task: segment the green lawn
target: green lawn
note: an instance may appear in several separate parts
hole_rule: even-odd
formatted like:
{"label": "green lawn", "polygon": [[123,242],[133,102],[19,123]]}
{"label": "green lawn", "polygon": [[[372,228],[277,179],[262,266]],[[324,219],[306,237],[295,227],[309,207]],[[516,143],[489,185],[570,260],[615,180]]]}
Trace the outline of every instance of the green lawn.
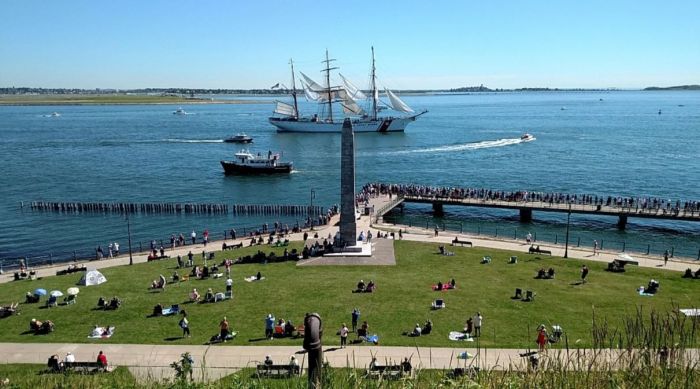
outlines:
{"label": "green lawn", "polygon": [[[214,304],[186,304],[188,293],[194,286],[203,293],[210,286],[216,291],[224,291],[224,279],[192,280],[168,287],[162,292],[149,292],[149,283],[161,273],[169,277],[175,269],[175,260],[103,269],[108,282],[100,286],[82,287],[76,304],[47,309],[41,304],[20,304],[21,314],[0,320],[0,342],[88,342],[87,336],[94,324],[117,326],[115,335],[102,343],[202,344],[217,332],[219,320],[225,315],[239,335],[231,344],[246,345],[301,345],[301,339],[257,340],[264,335],[264,318],[269,313],[301,324],[305,312],[318,312],[323,319],[326,345],[337,344],[336,332],[342,322],[350,323],[350,311],[357,306],[362,312],[361,320],[369,321],[370,333],[378,333],[382,345],[475,347],[476,343],[455,343],[447,339],[448,332],[461,329],[467,317],[480,311],[484,318],[480,347],[526,347],[534,345],[535,329],[540,323],[562,325],[571,346],[590,346],[592,317],[606,318],[611,325],[621,327],[623,316],[634,316],[637,310],[667,312],[677,306],[682,308],[697,305],[698,281],[682,279],[678,272],[632,267],[625,274],[604,272],[604,263],[586,262],[591,270],[588,284],[578,285],[582,261],[550,257],[544,257],[480,248],[449,248],[457,253],[451,257],[438,255],[433,244],[396,241],[397,266],[376,267],[358,266],[339,266],[297,267],[293,262],[264,265],[238,265],[233,267],[234,299]],[[36,281],[17,281],[0,285],[0,304],[22,301],[26,292],[38,288],[66,290],[80,279],[81,273],[47,278]],[[177,302],[189,312],[192,338],[182,339],[177,317],[148,318],[154,305],[159,302],[166,306]],[[48,335],[25,334],[30,318],[54,320],[56,331]],[[401,336],[417,322],[423,322],[429,318],[434,322],[434,334],[418,338]],[[94,310],[99,296],[111,297],[115,295],[124,300],[123,306],[115,311]],[[660,293],[653,297],[638,296],[635,289],[647,283],[652,277],[660,281]],[[374,280],[378,288],[374,294],[352,294],[352,290],[359,279]],[[537,292],[536,302],[528,303],[510,299],[516,287]],[[431,292],[431,285],[440,280],[444,282],[455,277],[458,289],[444,292]],[[556,269],[556,280],[532,279],[540,267]],[[432,312],[429,305],[437,296],[445,299],[448,308]],[[267,279],[261,282],[245,283],[242,278],[254,274],[260,270]],[[478,262],[485,255],[493,256],[493,263],[484,266]],[[509,255],[519,255],[519,264],[511,265],[506,263]],[[240,255],[252,253],[258,248],[244,248],[234,253]],[[217,253],[217,261],[221,261],[225,254]],[[266,248],[280,255],[282,250]],[[301,248],[299,241],[290,247]]]}

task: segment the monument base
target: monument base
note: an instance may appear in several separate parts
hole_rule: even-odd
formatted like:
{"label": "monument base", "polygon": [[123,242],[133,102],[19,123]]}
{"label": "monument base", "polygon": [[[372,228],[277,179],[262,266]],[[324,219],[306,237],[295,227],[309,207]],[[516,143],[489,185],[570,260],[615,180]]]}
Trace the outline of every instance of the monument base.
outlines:
{"label": "monument base", "polygon": [[372,243],[364,243],[358,242],[359,244],[352,246],[347,246],[341,250],[343,252],[335,252],[322,255],[326,257],[372,257]]}

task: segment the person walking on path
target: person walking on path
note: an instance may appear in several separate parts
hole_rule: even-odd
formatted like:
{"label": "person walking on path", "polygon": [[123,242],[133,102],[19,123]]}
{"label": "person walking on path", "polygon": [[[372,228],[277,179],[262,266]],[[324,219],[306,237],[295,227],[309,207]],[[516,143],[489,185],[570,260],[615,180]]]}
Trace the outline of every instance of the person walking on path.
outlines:
{"label": "person walking on path", "polygon": [[403,234],[402,229],[399,229],[399,239],[402,240],[403,238]]}
{"label": "person walking on path", "polygon": [[664,260],[664,266],[666,266],[668,261],[669,255],[669,251],[667,250],[666,249],[663,256]]}
{"label": "person walking on path", "polygon": [[586,278],[589,272],[589,270],[586,265],[583,265],[581,271],[581,279],[583,284],[587,283],[586,282]]}
{"label": "person walking on path", "polygon": [[541,352],[545,351],[548,340],[546,328],[543,323],[542,325],[540,325],[538,329],[537,342],[540,353]]}
{"label": "person walking on path", "polygon": [[359,319],[360,315],[360,311],[358,308],[354,308],[351,314],[351,319],[352,331],[355,332],[357,331],[357,326]]}
{"label": "person walking on path", "polygon": [[597,240],[594,240],[593,245],[593,255],[598,255],[598,244]]}
{"label": "person walking on path", "polygon": [[183,333],[182,337],[191,337],[191,335],[189,327],[189,322],[187,317],[187,313],[184,309],[183,311],[181,311],[182,316],[183,316],[179,322],[179,325],[183,331]]}
{"label": "person walking on path", "polygon": [[481,329],[483,318],[480,312],[477,312],[473,319],[474,329],[474,337],[480,337],[481,335]]}
{"label": "person walking on path", "polygon": [[343,323],[339,332],[340,336],[340,346],[341,348],[345,348],[346,346],[349,330],[345,323]]}
{"label": "person walking on path", "polygon": [[226,293],[227,297],[231,298],[233,297],[232,290],[233,281],[229,276],[226,281]]}
{"label": "person walking on path", "polygon": [[191,234],[191,238],[193,246],[196,242],[196,239],[197,235],[195,231],[193,230]]}
{"label": "person walking on path", "polygon": [[438,237],[439,232],[438,227],[439,226],[435,225],[434,232],[434,236],[437,237]]}

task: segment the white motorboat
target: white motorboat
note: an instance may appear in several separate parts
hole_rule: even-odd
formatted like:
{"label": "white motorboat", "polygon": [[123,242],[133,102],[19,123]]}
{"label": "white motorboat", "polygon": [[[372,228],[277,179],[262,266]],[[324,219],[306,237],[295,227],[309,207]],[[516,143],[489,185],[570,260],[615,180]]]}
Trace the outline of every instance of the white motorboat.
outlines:
{"label": "white motorboat", "polygon": [[284,162],[280,161],[280,156],[269,151],[266,157],[259,153],[255,155],[246,150],[242,150],[235,154],[235,159],[228,161],[225,160],[219,161],[224,169],[225,174],[260,174],[283,173],[291,173],[293,165],[292,162]]}
{"label": "white motorboat", "polygon": [[519,139],[523,142],[527,142],[535,140],[536,138],[532,135],[528,133],[524,133],[525,134],[521,135],[521,138]]}
{"label": "white motorboat", "polygon": [[181,107],[180,107],[174,111],[173,114],[178,115],[187,115],[187,112]]}

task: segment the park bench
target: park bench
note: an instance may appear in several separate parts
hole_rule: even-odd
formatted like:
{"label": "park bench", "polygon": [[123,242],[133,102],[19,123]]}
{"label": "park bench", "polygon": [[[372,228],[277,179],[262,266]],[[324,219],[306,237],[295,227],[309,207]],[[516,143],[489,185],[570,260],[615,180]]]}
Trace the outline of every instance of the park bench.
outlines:
{"label": "park bench", "polygon": [[551,250],[546,250],[538,248],[540,247],[535,247],[531,246],[529,249],[529,253],[532,254],[547,254],[551,256],[552,254]]}
{"label": "park bench", "polygon": [[98,362],[88,362],[80,361],[82,362],[75,361],[77,362],[64,362],[64,368],[66,371],[70,371],[82,373],[107,372],[111,371],[109,369]]}
{"label": "park bench", "polygon": [[272,365],[258,364],[256,371],[258,377],[273,378],[290,378],[295,375],[300,375],[301,370],[299,366],[286,364],[287,365]]}
{"label": "park bench", "polygon": [[406,375],[410,376],[412,371],[410,368],[406,369],[400,363],[395,365],[375,365],[369,368],[367,372],[367,376],[371,378],[395,379],[399,379]]}
{"label": "park bench", "polygon": [[221,247],[224,250],[228,250],[239,249],[243,247],[243,243],[241,242],[237,244],[226,245]]}
{"label": "park bench", "polygon": [[473,247],[473,246],[472,242],[464,240],[460,240],[459,238],[455,237],[451,242],[453,246],[456,246],[458,244],[463,245],[461,246],[467,245],[471,247]]}

